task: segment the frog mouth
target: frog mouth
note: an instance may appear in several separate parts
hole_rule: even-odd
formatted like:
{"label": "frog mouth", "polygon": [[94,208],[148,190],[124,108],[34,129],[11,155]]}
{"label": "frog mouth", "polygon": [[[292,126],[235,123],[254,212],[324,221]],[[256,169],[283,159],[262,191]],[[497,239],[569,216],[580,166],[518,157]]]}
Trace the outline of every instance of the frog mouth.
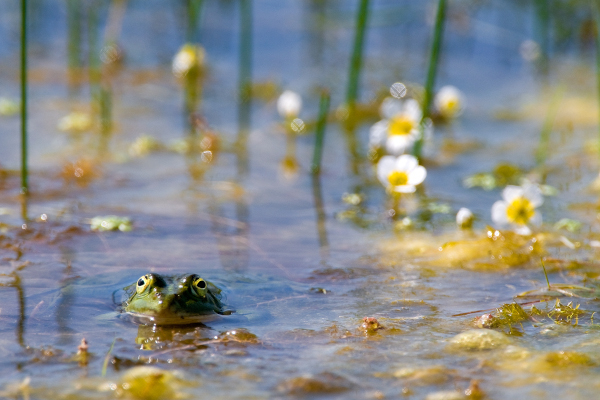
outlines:
{"label": "frog mouth", "polygon": [[127,314],[133,318],[135,322],[144,325],[183,325],[199,323],[210,321],[220,318],[220,315],[215,313],[208,314],[188,315],[164,315],[156,314],[152,315],[133,312],[127,312]]}

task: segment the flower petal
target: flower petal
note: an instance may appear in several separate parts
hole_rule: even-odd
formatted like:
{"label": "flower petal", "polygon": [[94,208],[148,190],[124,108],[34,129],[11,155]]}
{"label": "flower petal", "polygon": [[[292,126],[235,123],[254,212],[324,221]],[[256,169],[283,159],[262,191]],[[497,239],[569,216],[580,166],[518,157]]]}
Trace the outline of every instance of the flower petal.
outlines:
{"label": "flower petal", "polygon": [[456,215],[456,222],[459,227],[469,227],[471,226],[473,222],[474,216],[471,210],[465,207],[461,207],[463,208],[460,208]]}
{"label": "flower petal", "polygon": [[399,185],[401,186],[396,186],[394,187],[394,191],[401,193],[414,193],[416,189],[415,186],[411,185]]}
{"label": "flower petal", "polygon": [[418,161],[414,156],[407,154],[406,154],[399,156],[396,160],[395,165],[395,169],[401,171],[403,171],[409,173],[413,170],[418,166]]}
{"label": "flower petal", "polygon": [[293,91],[289,90],[285,90],[280,96],[277,101],[277,108],[278,112],[281,116],[285,118],[289,118],[294,117],[298,115],[302,107],[302,100],[299,94]]}
{"label": "flower petal", "polygon": [[523,188],[519,186],[507,185],[509,186],[506,186],[502,193],[502,196],[505,201],[509,204],[513,202],[516,199],[523,196],[524,195]]}
{"label": "flower petal", "polygon": [[378,161],[377,168],[377,174],[378,178],[385,187],[389,186],[388,175],[394,170],[394,166],[396,161],[396,157],[392,156],[384,156]]}
{"label": "flower petal", "polygon": [[382,118],[389,119],[402,112],[403,108],[403,104],[401,100],[396,99],[392,97],[386,97],[382,102],[379,109],[380,114]]}
{"label": "flower petal", "polygon": [[531,202],[534,207],[539,207],[543,202],[543,195],[541,190],[538,185],[534,184],[526,184],[522,186],[523,190],[523,196]]}
{"label": "flower petal", "polygon": [[422,113],[421,106],[416,100],[412,99],[407,99],[409,100],[405,100],[403,112],[417,124],[421,123]]}
{"label": "flower petal", "polygon": [[514,229],[514,231],[518,234],[525,236],[531,235],[531,229],[526,225],[516,225]]}
{"label": "flower petal", "polygon": [[399,155],[405,152],[407,148],[413,144],[414,140],[410,135],[392,135],[387,138],[386,143],[386,150],[390,153],[395,155]]}
{"label": "flower petal", "polygon": [[427,175],[427,172],[424,166],[418,166],[408,173],[408,185],[418,185],[424,181]]}
{"label": "flower petal", "polygon": [[497,224],[501,225],[505,225],[509,223],[507,216],[507,202],[500,200],[494,203],[491,209],[491,213],[492,221]]}
{"label": "flower petal", "polygon": [[381,120],[372,125],[369,131],[369,144],[374,147],[381,147],[386,141],[389,124],[388,120]]}

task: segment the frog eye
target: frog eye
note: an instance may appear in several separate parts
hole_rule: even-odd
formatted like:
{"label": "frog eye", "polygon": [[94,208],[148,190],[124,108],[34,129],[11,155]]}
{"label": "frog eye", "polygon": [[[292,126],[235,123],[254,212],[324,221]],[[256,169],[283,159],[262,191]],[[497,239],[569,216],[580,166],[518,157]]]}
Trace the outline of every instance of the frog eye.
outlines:
{"label": "frog eye", "polygon": [[137,293],[140,294],[146,289],[150,282],[149,276],[147,275],[143,275],[145,276],[140,277],[138,281],[137,280],[136,289]]}
{"label": "frog eye", "polygon": [[206,295],[207,287],[207,283],[201,278],[197,278],[193,283],[194,287],[196,291],[200,296],[205,297]]}

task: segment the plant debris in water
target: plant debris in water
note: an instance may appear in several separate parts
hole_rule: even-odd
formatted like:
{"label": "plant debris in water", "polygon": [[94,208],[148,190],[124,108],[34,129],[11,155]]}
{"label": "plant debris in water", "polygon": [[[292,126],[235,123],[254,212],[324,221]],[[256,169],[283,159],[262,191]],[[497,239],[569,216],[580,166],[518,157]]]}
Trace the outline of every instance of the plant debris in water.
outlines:
{"label": "plant debris in water", "polygon": [[515,303],[502,304],[503,305],[495,310],[494,314],[485,314],[475,319],[474,323],[477,327],[484,328],[509,328],[516,324],[520,324],[525,321],[529,320],[531,315],[524,310],[519,304]]}
{"label": "plant debris in water", "polygon": [[118,230],[124,232],[128,232],[132,230],[132,224],[131,220],[127,217],[121,217],[113,215],[107,216],[100,216],[92,218],[90,224],[92,230],[97,231],[113,231]]}
{"label": "plant debris in water", "polygon": [[579,321],[579,317],[587,313],[585,311],[580,309],[578,303],[574,308],[572,301],[565,305],[561,303],[560,299],[556,299],[556,302],[552,310],[548,313],[548,317],[558,324],[574,325],[574,326],[578,325]]}
{"label": "plant debris in water", "polygon": [[513,164],[507,163],[500,163],[494,168],[492,172],[484,172],[475,174],[468,177],[463,180],[463,185],[467,188],[479,187],[488,191],[509,185],[519,185],[521,180],[524,175],[524,171],[519,167]]}

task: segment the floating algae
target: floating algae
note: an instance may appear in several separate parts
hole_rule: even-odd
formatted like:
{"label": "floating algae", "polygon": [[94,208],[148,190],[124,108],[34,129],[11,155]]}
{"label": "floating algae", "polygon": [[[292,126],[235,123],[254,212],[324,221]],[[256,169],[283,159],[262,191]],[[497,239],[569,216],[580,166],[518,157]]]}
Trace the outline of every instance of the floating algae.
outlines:
{"label": "floating algae", "polygon": [[450,340],[450,345],[447,347],[451,350],[468,351],[481,351],[497,349],[508,345],[511,343],[511,339],[504,334],[490,329],[477,329],[475,330],[470,330],[459,334]]}
{"label": "floating algae", "polygon": [[579,309],[579,304],[573,308],[572,301],[565,305],[560,303],[560,299],[557,299],[553,309],[548,313],[548,317],[558,324],[564,324],[568,325],[572,324],[576,326],[579,321],[579,316],[580,316],[586,313],[586,311]]}
{"label": "floating algae", "polygon": [[531,266],[539,266],[539,259],[547,253],[546,245],[554,238],[550,235],[541,233],[531,236],[525,236],[509,231],[501,231],[489,227],[485,231],[466,237],[459,232],[432,238],[431,234],[427,233],[412,232],[401,239],[383,243],[381,247],[381,263],[385,266],[397,265],[400,260],[431,266],[486,270],[494,270],[514,267]]}
{"label": "floating algae", "polygon": [[501,328],[510,327],[528,320],[530,318],[530,314],[523,309],[519,304],[515,303],[502,304],[503,305],[495,310],[494,314],[485,314],[475,319],[474,324],[480,328]]}

